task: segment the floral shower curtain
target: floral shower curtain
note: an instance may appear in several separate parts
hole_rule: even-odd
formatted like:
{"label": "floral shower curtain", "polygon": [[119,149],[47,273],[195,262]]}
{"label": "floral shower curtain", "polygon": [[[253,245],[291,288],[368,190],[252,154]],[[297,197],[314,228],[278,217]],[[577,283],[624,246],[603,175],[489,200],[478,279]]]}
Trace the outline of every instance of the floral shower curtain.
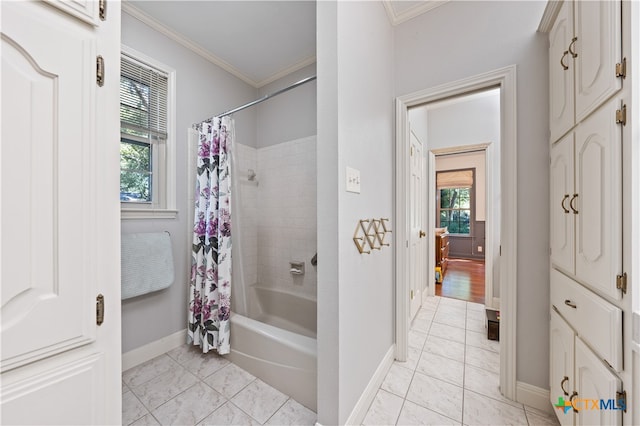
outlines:
{"label": "floral shower curtain", "polygon": [[231,180],[230,159],[234,125],[233,120],[229,117],[215,117],[198,125],[196,129],[199,133],[197,168],[197,178],[195,192],[195,211],[192,246],[192,262],[190,286],[188,337],[189,342],[200,345],[204,354],[213,348],[220,354],[227,354],[230,350],[230,307],[232,263],[231,254]]}

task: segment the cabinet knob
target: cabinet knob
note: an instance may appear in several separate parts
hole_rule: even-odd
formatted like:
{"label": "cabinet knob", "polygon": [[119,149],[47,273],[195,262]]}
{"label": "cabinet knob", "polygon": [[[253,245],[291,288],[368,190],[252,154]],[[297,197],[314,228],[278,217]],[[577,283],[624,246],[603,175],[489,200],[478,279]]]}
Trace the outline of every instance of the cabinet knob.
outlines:
{"label": "cabinet knob", "polygon": [[570,208],[572,209],[574,214],[578,214],[579,213],[578,211],[575,207],[573,203],[574,203],[574,201],[578,196],[578,194],[573,194],[573,196],[570,201],[569,204]]}
{"label": "cabinet knob", "polygon": [[574,412],[578,413],[578,411],[575,407],[574,402],[573,404],[573,399],[578,396],[578,394],[575,390],[570,397],[570,402]]}
{"label": "cabinet knob", "polygon": [[564,301],[564,304],[574,309],[577,309],[577,305],[570,300],[568,299]]}
{"label": "cabinet knob", "polygon": [[569,194],[565,194],[561,202],[561,206],[566,214],[570,213],[570,210],[565,207],[565,202],[570,196]]}
{"label": "cabinet knob", "polygon": [[572,55],[573,58],[575,58],[579,55],[573,50],[573,47],[575,43],[578,39],[577,37],[573,37],[571,42],[568,48],[568,52]]}
{"label": "cabinet knob", "polygon": [[426,236],[426,233],[422,230],[420,230],[419,233],[419,237],[422,238]]}
{"label": "cabinet knob", "polygon": [[567,390],[565,390],[564,385],[569,379],[569,377],[568,376],[564,376],[563,380],[561,382],[561,388],[565,396],[568,396],[569,394]]}

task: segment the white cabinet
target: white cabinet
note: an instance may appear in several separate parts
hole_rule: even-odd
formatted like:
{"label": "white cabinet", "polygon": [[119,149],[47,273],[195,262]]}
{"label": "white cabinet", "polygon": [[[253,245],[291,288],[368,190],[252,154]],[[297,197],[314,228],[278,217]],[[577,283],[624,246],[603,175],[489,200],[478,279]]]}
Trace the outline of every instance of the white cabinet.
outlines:
{"label": "white cabinet", "polygon": [[614,94],[622,88],[622,77],[618,76],[618,64],[623,65],[621,50],[621,3],[617,1],[565,1],[562,5],[549,35],[550,48],[549,53],[550,87],[550,126],[551,142],[556,141],[576,124],[583,120]]}
{"label": "white cabinet", "polygon": [[550,402],[554,405],[557,418],[563,426],[578,425],[622,425],[621,413],[625,403],[619,401],[622,382],[590,349],[576,334],[571,327],[553,308],[551,312],[550,341],[551,354],[550,365]]}
{"label": "white cabinet", "polygon": [[[555,406],[563,403],[560,401],[569,400],[574,386],[574,340],[575,334],[568,324],[552,309],[551,311],[550,330],[550,402]],[[573,410],[565,413],[564,410],[555,409],[558,419],[563,426],[574,425]]]}
{"label": "white cabinet", "polygon": [[621,250],[622,244],[621,159],[621,125],[616,123],[616,110],[620,108],[621,101],[615,97],[558,142],[551,147],[550,229],[551,262],[553,266],[566,272],[600,293],[619,300],[622,295],[616,286],[616,276],[621,273],[622,263]]}

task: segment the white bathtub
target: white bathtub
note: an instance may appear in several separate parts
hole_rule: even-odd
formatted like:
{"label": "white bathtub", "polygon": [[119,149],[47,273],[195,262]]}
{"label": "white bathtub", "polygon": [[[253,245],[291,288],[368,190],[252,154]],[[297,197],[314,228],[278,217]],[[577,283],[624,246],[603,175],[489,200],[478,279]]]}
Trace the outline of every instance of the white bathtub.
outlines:
{"label": "white bathtub", "polygon": [[231,352],[227,357],[233,362],[270,385],[293,398],[297,401],[311,409],[317,412],[317,344],[316,339],[296,333],[237,314],[231,314]]}
{"label": "white bathtub", "polygon": [[317,303],[314,297],[297,292],[292,289],[267,287],[255,284],[249,287],[249,306],[248,316],[261,322],[315,339],[317,335]]}

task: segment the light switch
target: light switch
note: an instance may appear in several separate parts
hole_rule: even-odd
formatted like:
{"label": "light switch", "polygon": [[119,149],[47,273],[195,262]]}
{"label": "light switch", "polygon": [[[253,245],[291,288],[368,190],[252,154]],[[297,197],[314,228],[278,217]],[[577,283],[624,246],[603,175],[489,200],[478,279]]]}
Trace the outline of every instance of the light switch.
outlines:
{"label": "light switch", "polygon": [[346,192],[360,193],[360,171],[346,166]]}

